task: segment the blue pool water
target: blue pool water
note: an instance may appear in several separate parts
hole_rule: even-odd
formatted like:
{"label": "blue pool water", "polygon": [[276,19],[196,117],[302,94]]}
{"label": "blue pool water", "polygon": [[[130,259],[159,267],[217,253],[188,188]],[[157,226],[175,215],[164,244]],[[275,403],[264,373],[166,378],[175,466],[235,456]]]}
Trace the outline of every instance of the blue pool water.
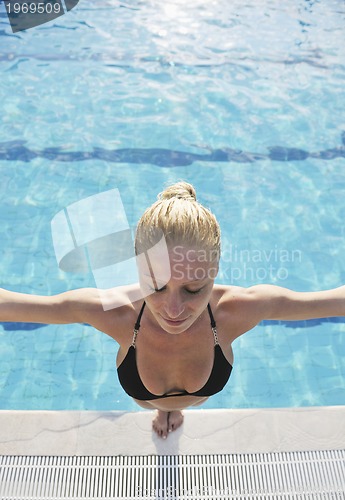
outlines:
{"label": "blue pool water", "polygon": [[[195,184],[200,201],[211,208],[222,225],[223,254],[218,282],[246,286],[265,281],[303,291],[326,289],[345,283],[345,112],[345,78],[344,2],[340,1],[238,2],[197,0],[189,4],[180,0],[167,1],[129,2],[82,0],[69,14],[39,27],[13,34],[3,6],[0,2],[0,219],[1,286],[11,290],[40,294],[52,294],[79,287],[94,286],[92,274],[78,275],[64,273],[57,267],[49,224],[56,213],[73,202],[116,187],[120,192],[131,227],[165,184],[184,179]],[[120,388],[115,371],[116,342],[86,325],[43,326],[4,322],[0,330],[0,409],[138,409]],[[226,389],[206,402],[208,408],[268,407],[345,404],[345,322],[342,317],[308,322],[265,322],[235,342],[235,367]]]}

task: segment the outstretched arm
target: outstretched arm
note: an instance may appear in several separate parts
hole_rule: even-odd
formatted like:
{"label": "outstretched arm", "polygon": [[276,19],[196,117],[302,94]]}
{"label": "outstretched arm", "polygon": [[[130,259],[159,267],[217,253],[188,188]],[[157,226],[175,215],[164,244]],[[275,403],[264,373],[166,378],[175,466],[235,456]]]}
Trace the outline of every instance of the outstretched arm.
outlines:
{"label": "outstretched arm", "polygon": [[296,292],[286,288],[273,285],[258,285],[247,288],[232,286],[228,288],[222,298],[222,302],[232,322],[229,332],[229,339],[232,341],[250,330],[264,320],[281,320],[294,321],[325,317],[340,316],[345,316],[345,286],[329,290],[316,292]]}
{"label": "outstretched arm", "polygon": [[259,321],[266,319],[283,320],[301,320],[326,317],[339,316],[345,316],[345,286],[329,290],[313,292],[296,292],[285,288],[272,285],[257,285],[246,289],[245,293],[253,309],[253,313],[258,315]]}
{"label": "outstretched arm", "polygon": [[79,323],[88,323],[91,318],[102,308],[99,290],[90,288],[71,291],[51,296],[43,296],[26,294],[8,291],[4,289],[0,289],[0,321],[27,322],[54,324]]}

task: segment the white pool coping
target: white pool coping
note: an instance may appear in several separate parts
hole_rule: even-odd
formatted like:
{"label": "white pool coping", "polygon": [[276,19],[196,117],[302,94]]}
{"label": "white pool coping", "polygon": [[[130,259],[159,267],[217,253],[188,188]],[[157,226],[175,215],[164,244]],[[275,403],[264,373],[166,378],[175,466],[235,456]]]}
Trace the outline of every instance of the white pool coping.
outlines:
{"label": "white pool coping", "polygon": [[151,427],[151,421],[154,413],[149,411],[128,412],[62,411],[0,411],[0,455],[112,456],[121,455],[181,455],[243,453],[258,453],[345,449],[345,406],[326,407],[282,408],[278,409],[186,410],[183,426],[163,440],[154,434]]}

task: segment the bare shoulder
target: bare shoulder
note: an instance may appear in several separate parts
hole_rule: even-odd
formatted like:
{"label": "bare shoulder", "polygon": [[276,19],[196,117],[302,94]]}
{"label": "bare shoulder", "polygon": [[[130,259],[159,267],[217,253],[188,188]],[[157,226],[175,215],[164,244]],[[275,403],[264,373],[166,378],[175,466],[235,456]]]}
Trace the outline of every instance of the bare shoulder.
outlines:
{"label": "bare shoulder", "polygon": [[316,318],[320,318],[345,315],[345,286],[343,285],[329,290],[302,292],[275,285],[267,284],[260,284],[248,288],[230,287],[224,287],[220,293],[219,305],[227,314],[236,312],[247,317],[249,322],[255,325],[264,319],[273,320],[295,321]]}
{"label": "bare shoulder", "polygon": [[255,295],[256,286],[247,288],[237,286],[219,285],[214,285],[214,294],[213,296],[216,300],[219,306],[223,308],[229,308],[231,309],[247,305],[252,301],[255,300]]}
{"label": "bare shoulder", "polygon": [[83,289],[63,294],[65,300],[78,318],[80,322],[85,322],[113,338],[119,343],[128,343],[128,337],[132,335],[133,327],[143,301],[141,300],[131,301],[132,298],[138,296],[134,287],[119,287],[114,289],[102,290],[93,288]]}
{"label": "bare shoulder", "polygon": [[337,288],[318,292],[299,292],[275,285],[262,284],[245,288],[230,286],[216,286],[213,295],[213,302],[223,323],[230,322],[231,326],[231,338],[235,338],[254,327],[263,320],[279,320],[294,321],[315,318],[345,315],[345,287],[341,286]]}
{"label": "bare shoulder", "polygon": [[247,288],[235,286],[215,285],[212,297],[212,303],[216,318],[217,324],[227,331],[227,337],[232,341],[236,338],[255,327],[263,318],[263,313],[260,307],[260,297],[262,292],[254,287]]}
{"label": "bare shoulder", "polygon": [[274,285],[266,284],[260,284],[245,288],[245,287],[221,285],[214,285],[215,296],[218,297],[219,303],[223,308],[227,308],[232,311],[233,308],[244,308],[253,312],[257,310],[260,315],[263,311],[263,305],[267,304],[271,301],[286,297],[293,297],[301,295],[291,290]]}

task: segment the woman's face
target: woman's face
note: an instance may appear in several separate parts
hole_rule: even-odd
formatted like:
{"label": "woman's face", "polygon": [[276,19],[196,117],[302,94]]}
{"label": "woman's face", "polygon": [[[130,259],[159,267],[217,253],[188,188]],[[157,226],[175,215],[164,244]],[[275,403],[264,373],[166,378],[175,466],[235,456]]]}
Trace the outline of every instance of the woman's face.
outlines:
{"label": "woman's face", "polygon": [[218,260],[205,250],[198,250],[180,245],[170,245],[168,249],[169,259],[159,258],[153,260],[151,270],[139,269],[140,277],[140,283],[147,305],[158,324],[168,333],[177,334],[187,330],[202,313],[206,308],[210,298],[215,278],[218,271]]}

